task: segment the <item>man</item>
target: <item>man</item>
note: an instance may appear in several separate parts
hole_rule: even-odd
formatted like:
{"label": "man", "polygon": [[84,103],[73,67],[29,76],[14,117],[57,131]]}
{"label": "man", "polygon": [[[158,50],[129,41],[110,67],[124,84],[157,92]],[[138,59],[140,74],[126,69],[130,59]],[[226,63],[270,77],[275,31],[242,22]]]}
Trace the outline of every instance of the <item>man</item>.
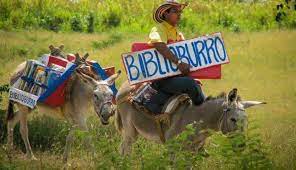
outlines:
{"label": "man", "polygon": [[155,113],[160,113],[163,106],[169,97],[175,95],[187,93],[195,105],[199,105],[203,103],[205,99],[204,95],[200,86],[196,81],[191,78],[187,76],[190,71],[190,65],[183,62],[179,59],[171,52],[167,46],[167,44],[184,40],[184,37],[182,33],[178,31],[177,26],[181,18],[181,14],[183,9],[188,5],[186,4],[181,4],[174,0],[168,0],[162,4],[158,7],[154,13],[153,18],[157,24],[151,31],[149,37],[149,44],[155,48],[164,57],[172,62],[177,65],[178,69],[182,72],[182,75],[168,78],[156,81],[152,83],[152,87],[158,91],[158,93],[152,97],[150,101],[144,105],[152,112]]}

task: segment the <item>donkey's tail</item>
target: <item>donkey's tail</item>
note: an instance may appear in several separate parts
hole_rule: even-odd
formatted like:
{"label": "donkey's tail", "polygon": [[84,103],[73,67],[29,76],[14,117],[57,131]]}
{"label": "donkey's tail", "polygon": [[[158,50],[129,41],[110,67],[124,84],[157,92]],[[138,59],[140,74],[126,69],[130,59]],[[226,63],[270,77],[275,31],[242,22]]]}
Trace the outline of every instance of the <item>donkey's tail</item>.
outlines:
{"label": "donkey's tail", "polygon": [[7,110],[7,115],[6,120],[8,121],[13,119],[14,117],[14,104],[12,100],[9,100],[9,102]]}
{"label": "donkey's tail", "polygon": [[116,108],[115,119],[115,126],[118,132],[121,133],[123,128],[122,121],[118,108]]}

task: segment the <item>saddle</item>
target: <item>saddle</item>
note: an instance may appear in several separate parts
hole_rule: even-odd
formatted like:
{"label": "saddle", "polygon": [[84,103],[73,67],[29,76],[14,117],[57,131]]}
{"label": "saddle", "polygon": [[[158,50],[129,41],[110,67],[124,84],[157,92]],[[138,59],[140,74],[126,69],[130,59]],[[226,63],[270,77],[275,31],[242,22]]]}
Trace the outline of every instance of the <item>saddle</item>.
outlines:
{"label": "saddle", "polygon": [[132,91],[130,95],[129,100],[133,107],[139,111],[152,119],[156,122],[159,133],[160,138],[163,143],[165,143],[164,128],[165,126],[169,127],[170,126],[171,116],[180,106],[184,106],[191,105],[191,101],[188,95],[186,94],[175,95],[169,98],[166,102],[162,109],[161,113],[153,113],[148,110],[143,104],[144,100],[149,100],[151,96],[158,92],[150,86],[150,83],[144,83],[140,85],[139,85]]}

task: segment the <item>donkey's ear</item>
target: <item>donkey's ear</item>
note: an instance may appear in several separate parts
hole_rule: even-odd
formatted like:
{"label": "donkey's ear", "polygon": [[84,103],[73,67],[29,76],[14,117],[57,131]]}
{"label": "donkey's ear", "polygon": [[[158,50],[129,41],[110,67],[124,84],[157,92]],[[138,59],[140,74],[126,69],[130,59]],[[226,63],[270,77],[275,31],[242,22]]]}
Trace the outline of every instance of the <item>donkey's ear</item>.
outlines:
{"label": "donkey's ear", "polygon": [[109,86],[113,85],[116,79],[120,76],[121,72],[121,71],[120,69],[117,73],[109,77],[108,79],[104,80]]}
{"label": "donkey's ear", "polygon": [[238,95],[237,91],[238,92],[237,88],[235,88],[231,90],[228,95],[228,102],[231,102],[229,103],[236,101],[238,96]]}
{"label": "donkey's ear", "polygon": [[51,51],[54,50],[54,46],[52,45],[50,45],[49,48]]}
{"label": "donkey's ear", "polygon": [[76,74],[86,83],[88,83],[94,87],[96,87],[98,82],[96,80],[89,76],[85,74],[78,70],[75,71],[79,74]]}
{"label": "donkey's ear", "polygon": [[63,44],[59,46],[59,49],[62,51],[64,49],[64,45]]}
{"label": "donkey's ear", "polygon": [[250,107],[263,104],[268,104],[266,102],[254,101],[241,101],[240,103],[243,105],[244,109],[250,108]]}

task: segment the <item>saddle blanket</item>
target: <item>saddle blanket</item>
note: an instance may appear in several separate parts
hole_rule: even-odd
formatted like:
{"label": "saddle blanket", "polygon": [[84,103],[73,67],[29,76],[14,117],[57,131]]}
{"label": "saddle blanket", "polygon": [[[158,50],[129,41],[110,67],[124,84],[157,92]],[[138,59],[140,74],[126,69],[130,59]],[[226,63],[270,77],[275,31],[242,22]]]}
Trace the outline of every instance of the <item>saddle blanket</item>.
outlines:
{"label": "saddle blanket", "polygon": [[150,115],[151,116],[156,116],[162,114],[170,114],[174,112],[180,105],[186,103],[190,103],[191,100],[187,94],[176,95],[172,96],[167,100],[165,105],[162,108],[162,109],[161,113],[153,113],[148,110],[144,104],[150,101],[152,96],[158,93],[151,85],[151,83],[143,83],[143,84],[136,86],[136,87],[131,94],[130,98],[133,105],[137,109],[146,113]]}

